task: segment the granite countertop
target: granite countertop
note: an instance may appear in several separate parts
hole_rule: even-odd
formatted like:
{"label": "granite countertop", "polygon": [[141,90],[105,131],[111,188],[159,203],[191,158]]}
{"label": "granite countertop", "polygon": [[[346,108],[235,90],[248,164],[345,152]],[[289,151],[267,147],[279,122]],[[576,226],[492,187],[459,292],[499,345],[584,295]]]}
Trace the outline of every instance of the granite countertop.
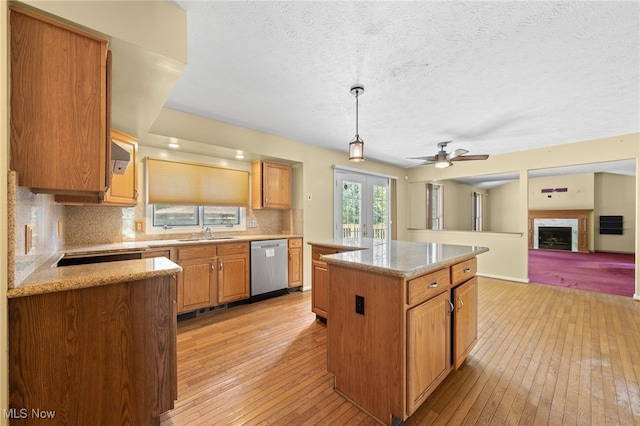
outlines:
{"label": "granite countertop", "polygon": [[140,251],[151,250],[157,248],[199,244],[220,244],[238,242],[245,242],[275,239],[303,238],[303,235],[279,234],[267,235],[250,235],[223,237],[189,239],[191,238],[175,239],[149,240],[131,242],[113,243],[107,244],[67,247],[59,255],[75,256],[99,253],[112,253],[132,251]]}
{"label": "granite countertop", "polygon": [[50,263],[45,264],[28,277],[19,287],[8,289],[7,297],[11,298],[91,287],[141,280],[159,276],[172,275],[182,271],[181,267],[164,257],[157,258],[128,260],[81,265],[58,267]]}
{"label": "granite countertop", "polygon": [[157,276],[176,274],[182,270],[180,266],[165,257],[143,259],[127,260],[79,265],[56,267],[57,262],[64,256],[75,257],[87,255],[105,254],[129,252],[141,252],[157,248],[187,245],[208,244],[221,244],[242,241],[256,241],[273,239],[302,238],[302,235],[277,235],[256,235],[234,236],[226,238],[202,239],[182,239],[152,240],[94,245],[82,246],[65,248],[50,258],[17,287],[8,289],[7,297],[11,298],[111,284],[145,279]]}
{"label": "granite countertop", "polygon": [[367,271],[407,278],[425,273],[462,261],[472,258],[489,250],[485,247],[402,241],[393,240],[388,242],[369,238],[346,238],[313,242],[309,242],[309,245],[351,250],[342,253],[322,256],[322,260],[330,264],[344,266]]}

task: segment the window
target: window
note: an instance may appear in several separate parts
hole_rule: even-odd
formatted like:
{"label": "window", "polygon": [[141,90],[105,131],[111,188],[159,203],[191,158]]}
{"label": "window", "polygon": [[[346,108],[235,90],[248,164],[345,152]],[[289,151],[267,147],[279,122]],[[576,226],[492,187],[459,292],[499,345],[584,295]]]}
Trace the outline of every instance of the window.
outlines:
{"label": "window", "polygon": [[173,230],[169,233],[192,233],[197,232],[203,227],[219,228],[219,230],[242,230],[246,229],[245,218],[245,207],[217,206],[196,206],[162,205],[157,205],[150,205],[148,209],[148,219],[152,224],[152,228],[149,233],[158,233]]}

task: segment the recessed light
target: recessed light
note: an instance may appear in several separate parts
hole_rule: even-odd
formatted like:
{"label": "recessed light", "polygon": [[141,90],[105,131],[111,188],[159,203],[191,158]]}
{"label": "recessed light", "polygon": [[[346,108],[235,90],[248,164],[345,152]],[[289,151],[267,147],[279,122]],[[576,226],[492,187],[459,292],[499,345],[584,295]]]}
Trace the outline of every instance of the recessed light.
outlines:
{"label": "recessed light", "polygon": [[180,144],[178,143],[178,139],[174,138],[175,137],[170,137],[167,145],[171,148],[176,149],[180,147]]}
{"label": "recessed light", "polygon": [[245,156],[243,152],[241,151],[237,151],[237,152],[235,156],[236,159],[241,160],[245,158]]}

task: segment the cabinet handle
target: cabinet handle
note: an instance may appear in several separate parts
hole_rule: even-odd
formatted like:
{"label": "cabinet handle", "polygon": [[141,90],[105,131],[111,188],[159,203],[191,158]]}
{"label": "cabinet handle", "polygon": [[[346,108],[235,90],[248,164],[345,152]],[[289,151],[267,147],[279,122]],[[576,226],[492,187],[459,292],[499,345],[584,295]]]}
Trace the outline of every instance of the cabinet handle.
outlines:
{"label": "cabinet handle", "polygon": [[430,284],[428,284],[428,288],[433,289],[433,288],[437,288],[438,286],[438,282],[437,281]]}
{"label": "cabinet handle", "polygon": [[219,271],[223,271],[223,262],[221,261],[219,261]]}
{"label": "cabinet handle", "polygon": [[292,260],[292,253],[289,253],[289,260]]}
{"label": "cabinet handle", "polygon": [[215,270],[215,268],[213,262],[210,262],[210,272],[214,272]]}
{"label": "cabinet handle", "polygon": [[459,297],[461,296],[457,296],[457,301],[458,301],[460,305],[458,309],[458,312],[462,309],[464,305],[463,306],[463,302],[461,298]]}
{"label": "cabinet handle", "polygon": [[448,304],[449,302],[450,307],[450,311],[448,312],[448,316],[452,316],[450,315],[454,312],[455,308],[451,300],[452,299],[447,299]]}
{"label": "cabinet handle", "polygon": [[466,268],[462,271],[465,273],[470,273],[471,271],[471,269],[470,268]]}

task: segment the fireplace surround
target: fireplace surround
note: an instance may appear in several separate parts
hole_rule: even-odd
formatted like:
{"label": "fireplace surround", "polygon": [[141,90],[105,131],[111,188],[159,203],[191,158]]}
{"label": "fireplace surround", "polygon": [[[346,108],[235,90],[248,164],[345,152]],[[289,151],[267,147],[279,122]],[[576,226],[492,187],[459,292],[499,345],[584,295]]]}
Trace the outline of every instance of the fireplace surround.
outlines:
{"label": "fireplace surround", "polygon": [[588,230],[589,216],[593,210],[529,210],[528,243],[529,248],[551,248],[553,247],[539,247],[540,228],[551,227],[556,227],[571,228],[571,246],[569,249],[564,245],[562,249],[558,246],[552,249],[561,249],[582,252],[589,252],[589,234]]}

